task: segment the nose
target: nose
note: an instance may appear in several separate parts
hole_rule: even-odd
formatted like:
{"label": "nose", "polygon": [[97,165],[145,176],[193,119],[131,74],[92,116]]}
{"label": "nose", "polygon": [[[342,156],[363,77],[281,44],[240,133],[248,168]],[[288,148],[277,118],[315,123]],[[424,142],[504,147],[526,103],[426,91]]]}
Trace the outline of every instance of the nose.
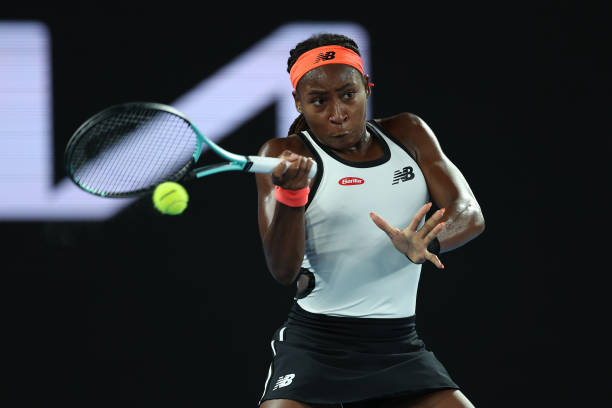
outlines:
{"label": "nose", "polygon": [[348,115],[342,104],[339,101],[330,105],[329,119],[330,123],[340,125],[347,121]]}

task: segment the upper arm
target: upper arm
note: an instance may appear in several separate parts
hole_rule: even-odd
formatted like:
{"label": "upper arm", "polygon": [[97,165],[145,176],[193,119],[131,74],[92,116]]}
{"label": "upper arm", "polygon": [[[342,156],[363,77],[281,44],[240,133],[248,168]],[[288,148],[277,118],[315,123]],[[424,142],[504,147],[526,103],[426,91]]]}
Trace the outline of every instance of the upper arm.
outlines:
{"label": "upper arm", "polygon": [[475,197],[464,176],[444,153],[438,140],[434,133],[426,123],[416,115],[409,113],[403,113],[394,117],[381,121],[381,125],[385,126],[396,138],[400,140],[413,155],[424,175],[432,199],[439,208],[448,208],[453,204],[463,201],[467,204],[477,204]]}

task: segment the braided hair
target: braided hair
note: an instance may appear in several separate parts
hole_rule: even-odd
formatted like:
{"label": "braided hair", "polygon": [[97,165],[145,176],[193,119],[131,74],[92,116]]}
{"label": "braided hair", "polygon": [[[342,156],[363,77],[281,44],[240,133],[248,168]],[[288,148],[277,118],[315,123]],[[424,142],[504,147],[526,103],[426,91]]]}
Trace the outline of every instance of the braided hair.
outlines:
{"label": "braided hair", "polygon": [[[340,34],[323,33],[311,36],[311,37],[297,44],[295,48],[290,51],[290,56],[287,62],[287,72],[290,72],[292,67],[302,54],[315,48],[323,46],[336,45],[344,47],[353,51],[360,55],[358,47],[355,41],[348,37]],[[294,121],[290,127],[288,133],[288,135],[296,134],[302,131],[309,129],[303,114],[300,114]]]}

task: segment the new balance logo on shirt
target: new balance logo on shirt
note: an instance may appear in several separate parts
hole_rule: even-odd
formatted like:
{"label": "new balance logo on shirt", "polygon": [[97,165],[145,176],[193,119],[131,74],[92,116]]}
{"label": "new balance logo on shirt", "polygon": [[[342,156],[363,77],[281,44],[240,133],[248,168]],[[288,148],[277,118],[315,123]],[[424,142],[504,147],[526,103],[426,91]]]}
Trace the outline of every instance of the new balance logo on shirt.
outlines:
{"label": "new balance logo on shirt", "polygon": [[273,389],[273,391],[278,389],[279,388],[287,386],[291,384],[295,376],[295,374],[287,374],[287,375],[279,377]]}
{"label": "new balance logo on shirt", "polygon": [[414,170],[411,166],[407,166],[402,169],[394,171],[394,173],[392,185],[398,184],[401,180],[403,182],[411,180],[415,177]]}

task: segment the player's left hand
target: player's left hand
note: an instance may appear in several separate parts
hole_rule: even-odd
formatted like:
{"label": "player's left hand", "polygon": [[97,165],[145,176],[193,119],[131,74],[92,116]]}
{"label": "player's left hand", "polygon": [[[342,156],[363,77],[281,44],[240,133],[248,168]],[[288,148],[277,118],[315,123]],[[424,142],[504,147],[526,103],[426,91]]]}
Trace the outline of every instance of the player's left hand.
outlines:
{"label": "player's left hand", "polygon": [[407,256],[414,263],[421,264],[428,260],[434,264],[438,268],[443,269],[444,267],[437,255],[432,253],[427,250],[428,245],[445,226],[445,222],[440,222],[446,209],[441,209],[435,212],[423,225],[419,230],[418,227],[421,221],[426,215],[433,203],[429,203],[420,208],[406,229],[401,230],[390,225],[386,221],[376,214],[370,212],[370,217],[376,225],[388,235],[396,249]]}

